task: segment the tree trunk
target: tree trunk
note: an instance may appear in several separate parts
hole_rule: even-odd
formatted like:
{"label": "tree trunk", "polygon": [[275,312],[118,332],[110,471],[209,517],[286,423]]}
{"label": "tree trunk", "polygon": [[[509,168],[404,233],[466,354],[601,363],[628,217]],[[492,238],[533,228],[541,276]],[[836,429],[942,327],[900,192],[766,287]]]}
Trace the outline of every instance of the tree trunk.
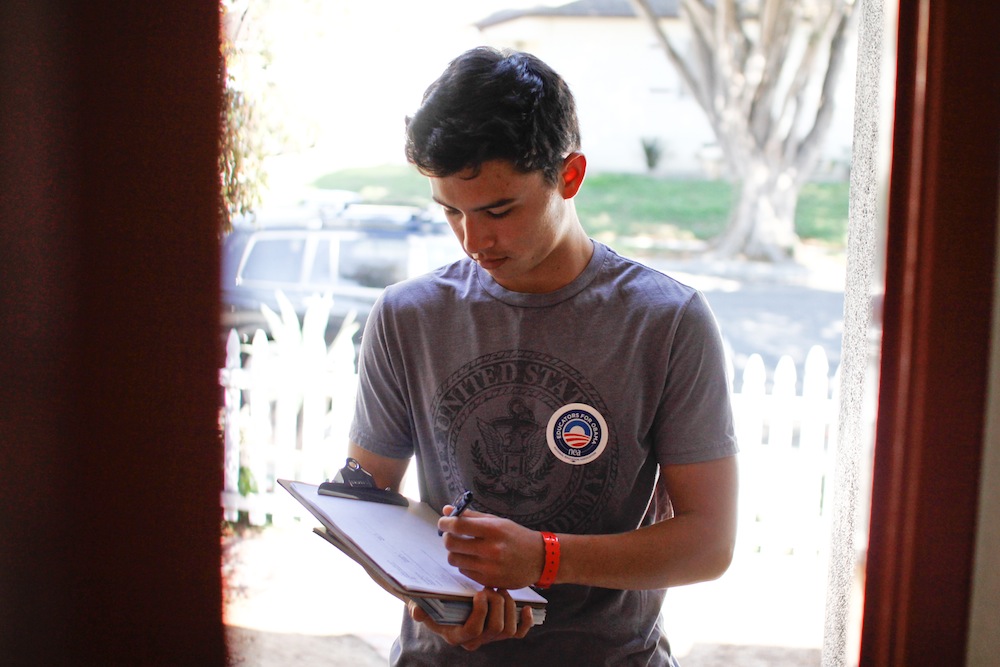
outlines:
{"label": "tree trunk", "polygon": [[797,239],[794,229],[794,216],[799,189],[813,171],[831,122],[834,90],[842,68],[852,27],[854,0],[679,0],[679,16],[690,31],[691,45],[680,50],[667,35],[650,0],[630,0],[635,13],[652,28],[657,41],[706,114],[733,175],[742,182],[738,200],[732,212],[729,227],[713,242],[714,256],[726,258],[742,257],[762,261],[784,261],[792,258]]}
{"label": "tree trunk", "polygon": [[799,185],[794,177],[785,171],[778,171],[761,161],[754,161],[746,171],[740,188],[739,197],[733,209],[728,227],[714,242],[711,251],[712,256],[720,258],[734,258],[741,257],[749,260],[777,262],[791,260],[798,238],[794,229],[794,218],[799,189]]}

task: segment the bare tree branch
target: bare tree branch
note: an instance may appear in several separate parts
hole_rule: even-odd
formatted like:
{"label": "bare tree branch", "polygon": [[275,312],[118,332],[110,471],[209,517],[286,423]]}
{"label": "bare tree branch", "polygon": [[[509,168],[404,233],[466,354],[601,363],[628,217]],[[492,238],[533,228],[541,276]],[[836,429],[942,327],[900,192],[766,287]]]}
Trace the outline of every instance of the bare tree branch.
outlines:
{"label": "bare tree branch", "polygon": [[679,53],[667,36],[654,12],[650,6],[647,0],[630,0],[636,13],[643,19],[647,21],[652,28],[656,39],[678,71],[684,81],[701,106],[705,109],[704,95],[699,85],[699,81],[691,71],[687,63]]}
{"label": "bare tree branch", "polygon": [[816,119],[811,130],[807,133],[800,145],[797,158],[800,163],[813,165],[817,162],[822,142],[832,122],[834,107],[834,92],[842,70],[846,53],[849,35],[853,29],[854,7],[853,0],[840,3],[843,12],[838,20],[830,46],[829,64],[824,77]]}

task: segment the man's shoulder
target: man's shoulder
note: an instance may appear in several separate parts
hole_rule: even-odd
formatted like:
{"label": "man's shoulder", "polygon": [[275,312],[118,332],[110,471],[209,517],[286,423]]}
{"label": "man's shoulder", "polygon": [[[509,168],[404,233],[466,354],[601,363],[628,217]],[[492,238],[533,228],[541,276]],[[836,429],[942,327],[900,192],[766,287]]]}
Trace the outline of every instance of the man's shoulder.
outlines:
{"label": "man's shoulder", "polygon": [[641,260],[620,255],[611,248],[604,259],[607,284],[623,295],[635,295],[645,300],[660,299],[675,303],[687,303],[698,293],[697,289],[668,274],[645,263]]}
{"label": "man's shoulder", "polygon": [[442,266],[430,272],[406,279],[385,288],[383,299],[387,305],[402,306],[409,304],[421,304],[451,298],[468,291],[470,285],[474,284],[474,266],[467,257]]}

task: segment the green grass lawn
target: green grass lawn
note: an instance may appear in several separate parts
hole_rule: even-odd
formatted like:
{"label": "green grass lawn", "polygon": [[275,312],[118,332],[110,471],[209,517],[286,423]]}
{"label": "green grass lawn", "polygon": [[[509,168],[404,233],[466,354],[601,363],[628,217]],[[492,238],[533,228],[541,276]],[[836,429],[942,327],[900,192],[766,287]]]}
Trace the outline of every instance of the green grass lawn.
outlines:
{"label": "green grass lawn", "polygon": [[[667,179],[645,175],[598,173],[589,175],[576,199],[577,209],[584,227],[592,236],[606,238],[645,236],[667,239],[711,239],[724,229],[734,195],[732,183],[715,180]],[[314,183],[318,187],[360,191],[366,200],[381,203],[411,204],[425,206],[431,203],[427,181],[411,167],[392,166],[373,168],[344,170],[322,176]],[[848,183],[844,182],[808,183],[801,191],[796,214],[796,230],[801,238],[837,248],[845,246],[848,214]]]}

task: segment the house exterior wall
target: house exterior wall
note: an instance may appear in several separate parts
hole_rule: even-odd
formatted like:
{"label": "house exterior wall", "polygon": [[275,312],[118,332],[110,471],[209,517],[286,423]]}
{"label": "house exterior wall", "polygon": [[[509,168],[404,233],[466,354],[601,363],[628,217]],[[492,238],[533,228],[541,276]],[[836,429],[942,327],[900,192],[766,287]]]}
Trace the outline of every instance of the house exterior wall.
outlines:
{"label": "house exterior wall", "polygon": [[[721,156],[708,120],[645,24],[633,18],[561,17],[527,16],[482,29],[484,44],[521,50],[536,54],[564,77],[577,97],[583,145],[591,171],[645,173],[647,169],[641,141],[645,138],[659,139],[664,152],[655,173],[666,175],[715,178],[725,175]],[[851,143],[854,78],[854,58],[850,58],[843,71],[836,100],[838,105],[816,178],[846,178]],[[678,20],[663,21],[664,28],[679,46],[687,43],[687,28]]]}

